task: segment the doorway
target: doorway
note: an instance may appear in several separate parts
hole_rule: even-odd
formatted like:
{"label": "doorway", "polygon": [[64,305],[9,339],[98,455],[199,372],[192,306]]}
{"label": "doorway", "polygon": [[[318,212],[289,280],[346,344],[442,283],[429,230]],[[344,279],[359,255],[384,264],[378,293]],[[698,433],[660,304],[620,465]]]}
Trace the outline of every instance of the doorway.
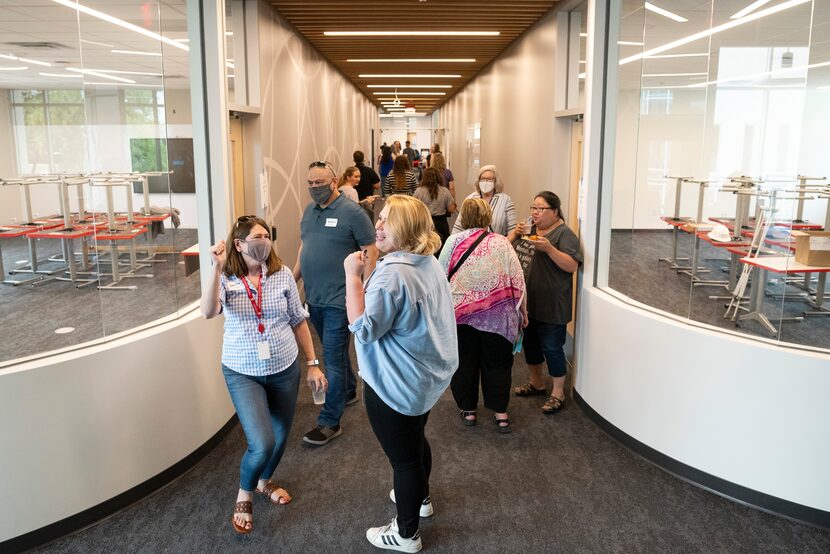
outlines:
{"label": "doorway", "polygon": [[244,177],[244,164],[243,131],[242,120],[239,114],[231,113],[229,120],[229,136],[232,177],[233,205],[233,217],[236,218],[247,213]]}

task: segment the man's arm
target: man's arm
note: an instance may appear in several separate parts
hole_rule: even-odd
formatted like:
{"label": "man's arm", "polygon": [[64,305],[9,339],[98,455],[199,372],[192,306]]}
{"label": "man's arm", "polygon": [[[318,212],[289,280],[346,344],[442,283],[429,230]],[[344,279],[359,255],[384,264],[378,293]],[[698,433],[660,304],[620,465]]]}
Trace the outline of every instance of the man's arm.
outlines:
{"label": "man's arm", "polygon": [[295,282],[299,282],[302,277],[301,270],[301,257],[303,245],[301,241],[297,254],[297,259],[295,265],[293,269],[293,275]]}

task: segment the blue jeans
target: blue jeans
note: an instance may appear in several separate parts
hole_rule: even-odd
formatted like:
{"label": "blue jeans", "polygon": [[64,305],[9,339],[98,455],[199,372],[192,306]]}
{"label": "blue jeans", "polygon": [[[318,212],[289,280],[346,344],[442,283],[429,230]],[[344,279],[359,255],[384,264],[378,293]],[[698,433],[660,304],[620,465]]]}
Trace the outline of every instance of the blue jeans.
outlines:
{"label": "blue jeans", "polygon": [[309,305],[310,320],[322,342],[324,368],[328,384],[326,399],[317,421],[318,425],[333,427],[338,425],[343,414],[347,397],[352,397],[356,392],[356,379],[352,370],[349,353],[349,343],[351,335],[348,329],[348,320],[345,308],[313,306]]}
{"label": "blue jeans", "polygon": [[287,438],[294,418],[297,401],[300,378],[299,363],[296,359],[291,366],[282,372],[262,377],[248,376],[234,371],[222,364],[222,370],[231,398],[238,415],[248,446],[242,458],[240,470],[240,489],[253,492],[259,479],[267,480],[271,478],[284,452]]}
{"label": "blue jeans", "polygon": [[554,324],[546,323],[530,318],[528,326],[524,329],[523,347],[527,364],[534,365],[539,365],[547,361],[549,375],[553,377],[564,377],[566,373],[566,359],[564,351],[564,347],[566,340],[567,328],[566,324]]}

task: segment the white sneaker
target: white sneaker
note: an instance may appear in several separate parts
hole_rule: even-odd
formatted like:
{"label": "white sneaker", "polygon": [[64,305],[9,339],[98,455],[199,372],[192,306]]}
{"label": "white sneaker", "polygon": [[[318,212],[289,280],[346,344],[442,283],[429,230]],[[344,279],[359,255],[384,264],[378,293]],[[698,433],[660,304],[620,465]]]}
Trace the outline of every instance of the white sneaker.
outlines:
{"label": "white sneaker", "polygon": [[419,530],[412,538],[404,538],[400,535],[396,518],[393,518],[390,524],[381,527],[369,528],[366,532],[366,538],[375,546],[379,548],[413,553],[422,550],[422,543]]}
{"label": "white sneaker", "polygon": [[[422,502],[419,513],[420,517],[425,518],[431,517],[434,513],[433,506],[430,495]],[[390,500],[394,503],[396,503],[394,488],[389,493]]]}

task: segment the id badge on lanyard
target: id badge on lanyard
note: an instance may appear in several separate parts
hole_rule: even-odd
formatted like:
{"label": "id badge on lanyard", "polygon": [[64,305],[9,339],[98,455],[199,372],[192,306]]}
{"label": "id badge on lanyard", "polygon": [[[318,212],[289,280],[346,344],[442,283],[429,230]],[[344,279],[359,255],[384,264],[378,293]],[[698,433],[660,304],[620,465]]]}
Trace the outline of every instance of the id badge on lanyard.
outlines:
{"label": "id badge on lanyard", "polygon": [[257,343],[257,351],[259,360],[266,360],[270,359],[270,346],[264,334],[265,330],[265,326],[263,322],[263,297],[262,282],[264,279],[264,275],[260,277],[257,289],[257,300],[254,299],[252,290],[248,284],[246,277],[241,278],[249,299],[253,308],[258,321],[257,329],[261,338]]}

